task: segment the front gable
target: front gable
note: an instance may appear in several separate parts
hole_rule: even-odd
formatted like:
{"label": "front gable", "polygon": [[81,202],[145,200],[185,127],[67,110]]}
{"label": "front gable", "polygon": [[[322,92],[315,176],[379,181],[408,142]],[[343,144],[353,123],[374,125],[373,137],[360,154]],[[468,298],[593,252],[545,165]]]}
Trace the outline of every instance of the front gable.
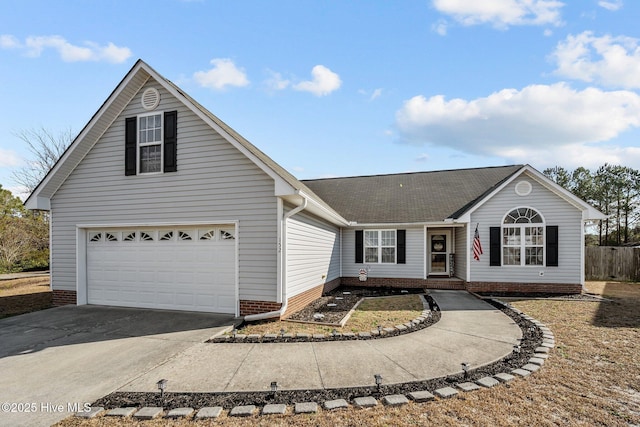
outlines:
{"label": "front gable", "polygon": [[[212,197],[232,200],[235,195],[255,194],[255,203],[263,203],[265,197],[274,198],[274,180],[226,139],[209,126],[154,79],[149,78],[86,154],[52,196],[52,200],[67,197],[71,188],[78,197],[86,190],[86,197],[104,196],[103,203],[110,203],[112,198],[127,199],[132,207],[144,199],[149,203],[195,203],[202,198]],[[135,129],[140,117],[147,117],[154,113],[162,118],[162,142],[159,146],[162,154],[158,172],[146,172],[140,169],[141,150],[144,146],[135,137],[141,133]],[[143,94],[150,88],[157,90],[160,98],[158,105],[151,112],[142,107]],[[166,149],[168,143],[166,124],[167,116],[176,118],[172,145],[174,158],[168,163]],[[126,127],[132,122],[134,127],[132,148],[128,140],[131,136]],[[156,200],[161,194],[164,201]],[[193,190],[200,187],[199,194]]]}
{"label": "front gable", "polygon": [[479,238],[484,250],[479,260],[470,259],[468,266],[469,282],[570,283],[580,284],[582,280],[583,265],[583,227],[584,209],[571,198],[566,198],[561,192],[549,190],[549,185],[543,185],[535,173],[525,169],[471,211],[467,216],[472,229],[478,228]]}
{"label": "front gable", "polygon": [[[160,99],[173,98],[176,110],[180,106],[190,111],[246,157],[265,173],[274,180],[274,195],[292,195],[303,186],[291,175],[217,118],[156,72],[140,59],[121,82],[72,143],[52,169],[25,202],[28,209],[50,209],[49,200],[97,142],[129,106],[137,103],[140,110],[144,110],[139,100],[144,88],[157,87],[160,93]],[[170,111],[164,104],[161,110]]]}

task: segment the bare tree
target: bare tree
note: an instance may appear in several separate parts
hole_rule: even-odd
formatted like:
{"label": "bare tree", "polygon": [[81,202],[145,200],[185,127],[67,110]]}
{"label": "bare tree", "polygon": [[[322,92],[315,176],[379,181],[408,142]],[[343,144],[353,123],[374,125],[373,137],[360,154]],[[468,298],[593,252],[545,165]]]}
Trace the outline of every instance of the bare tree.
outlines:
{"label": "bare tree", "polygon": [[33,265],[36,259],[48,259],[48,221],[46,216],[41,215],[37,212],[31,212],[25,209],[20,199],[14,196],[0,185],[0,272],[19,270],[27,264]]}
{"label": "bare tree", "polygon": [[42,127],[38,129],[23,130],[15,133],[16,136],[26,143],[33,158],[28,160],[26,165],[12,173],[12,178],[15,183],[23,187],[28,194],[32,193],[35,188],[51,169],[71,143],[75,135],[71,128],[65,129],[56,134]]}

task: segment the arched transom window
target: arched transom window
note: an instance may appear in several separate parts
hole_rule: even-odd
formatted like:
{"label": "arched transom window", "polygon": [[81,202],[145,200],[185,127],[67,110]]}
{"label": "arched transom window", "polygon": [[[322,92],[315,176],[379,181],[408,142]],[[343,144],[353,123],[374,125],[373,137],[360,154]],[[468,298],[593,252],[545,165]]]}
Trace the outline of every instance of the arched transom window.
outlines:
{"label": "arched transom window", "polygon": [[524,266],[530,265],[535,266],[544,265],[544,243],[545,238],[544,233],[545,227],[543,218],[536,210],[525,207],[520,207],[511,211],[505,216],[502,227],[502,251],[503,265]]}

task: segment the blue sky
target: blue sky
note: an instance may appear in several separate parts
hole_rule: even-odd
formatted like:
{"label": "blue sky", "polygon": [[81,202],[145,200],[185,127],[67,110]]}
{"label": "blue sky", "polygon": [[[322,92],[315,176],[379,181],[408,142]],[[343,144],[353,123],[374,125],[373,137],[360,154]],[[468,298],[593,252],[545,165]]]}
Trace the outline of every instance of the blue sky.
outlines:
{"label": "blue sky", "polygon": [[29,154],[16,132],[42,127],[54,133],[70,128],[79,132],[139,57],[176,84],[300,179],[529,163],[540,170],[554,165],[595,168],[606,162],[640,168],[640,2],[628,0],[558,1],[554,0],[290,1],[139,0],[133,1],[0,1],[0,185],[18,192],[10,173],[27,161]]}

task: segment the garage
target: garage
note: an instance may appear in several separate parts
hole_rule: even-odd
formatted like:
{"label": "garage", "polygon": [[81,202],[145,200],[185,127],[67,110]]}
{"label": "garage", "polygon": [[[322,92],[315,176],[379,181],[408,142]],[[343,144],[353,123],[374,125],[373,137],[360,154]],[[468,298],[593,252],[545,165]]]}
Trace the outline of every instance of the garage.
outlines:
{"label": "garage", "polygon": [[192,227],[129,227],[123,228],[111,227],[87,230],[86,237],[87,259],[87,300],[88,304],[236,314],[236,227],[232,224]]}

